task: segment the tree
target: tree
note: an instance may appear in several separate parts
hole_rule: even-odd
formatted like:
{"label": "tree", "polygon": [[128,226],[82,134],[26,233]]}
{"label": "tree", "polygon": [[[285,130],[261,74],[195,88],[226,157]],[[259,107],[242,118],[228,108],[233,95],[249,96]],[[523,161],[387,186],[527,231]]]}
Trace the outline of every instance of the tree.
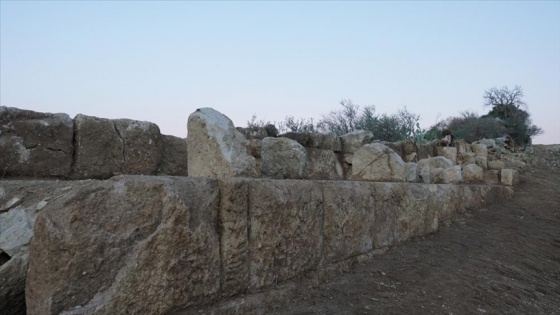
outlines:
{"label": "tree", "polygon": [[523,100],[524,93],[520,86],[516,86],[511,90],[505,86],[502,89],[492,88],[484,92],[484,105],[492,107],[490,112],[481,118],[490,117],[499,119],[502,121],[507,133],[512,137],[516,144],[523,145],[530,143],[532,137],[542,133],[542,129],[537,126],[532,124],[527,108],[527,104]]}

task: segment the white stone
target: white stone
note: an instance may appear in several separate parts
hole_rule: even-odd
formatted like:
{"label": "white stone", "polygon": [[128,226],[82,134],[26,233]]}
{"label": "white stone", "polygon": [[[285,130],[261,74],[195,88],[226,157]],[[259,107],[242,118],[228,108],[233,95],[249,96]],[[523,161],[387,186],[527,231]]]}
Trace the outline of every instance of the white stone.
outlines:
{"label": "white stone", "polygon": [[188,121],[188,130],[187,143],[189,176],[218,177],[228,177],[232,176],[249,177],[254,177],[257,175],[255,158],[249,154],[247,147],[247,140],[234,126],[232,121],[227,117],[221,113],[211,108],[201,108],[190,115]]}

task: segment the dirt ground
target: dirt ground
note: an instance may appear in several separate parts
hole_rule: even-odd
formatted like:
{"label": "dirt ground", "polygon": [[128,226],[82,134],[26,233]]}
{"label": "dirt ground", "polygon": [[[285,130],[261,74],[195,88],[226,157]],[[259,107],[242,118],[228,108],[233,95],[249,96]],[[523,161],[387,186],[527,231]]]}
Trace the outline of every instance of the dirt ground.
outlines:
{"label": "dirt ground", "polygon": [[273,314],[560,314],[560,181],[559,158],[554,154],[547,157],[549,163],[542,163],[523,174],[514,199],[466,214],[457,220],[442,227],[439,232],[392,248],[365,264],[357,266],[348,272],[316,288],[298,288],[296,298],[275,308]]}

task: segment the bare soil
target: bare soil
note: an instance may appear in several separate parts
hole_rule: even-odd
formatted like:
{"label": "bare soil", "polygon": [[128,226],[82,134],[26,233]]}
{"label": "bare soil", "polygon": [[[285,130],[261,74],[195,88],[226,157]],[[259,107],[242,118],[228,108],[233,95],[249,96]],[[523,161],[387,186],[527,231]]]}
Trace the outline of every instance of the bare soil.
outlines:
{"label": "bare soil", "polygon": [[560,314],[560,173],[556,157],[552,156],[553,163],[540,163],[521,176],[521,184],[515,188],[516,196],[511,200],[466,214],[457,220],[444,226],[436,233],[389,249],[385,254],[377,256],[365,264],[354,267],[348,272],[317,287],[302,287],[296,289],[296,296],[288,302],[274,307],[273,314]]}

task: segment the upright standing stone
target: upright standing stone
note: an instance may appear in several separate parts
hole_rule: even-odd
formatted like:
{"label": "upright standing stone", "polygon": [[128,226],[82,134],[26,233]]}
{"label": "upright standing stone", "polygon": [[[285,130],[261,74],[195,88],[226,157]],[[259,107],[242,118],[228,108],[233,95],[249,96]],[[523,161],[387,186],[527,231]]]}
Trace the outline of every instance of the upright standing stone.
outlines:
{"label": "upright standing stone", "polygon": [[255,158],[249,154],[247,147],[247,140],[234,126],[232,121],[227,117],[221,113],[211,108],[202,108],[197,110],[188,117],[188,134],[187,139],[188,161],[189,176],[218,177],[238,176],[241,177],[254,177],[257,175]]}

